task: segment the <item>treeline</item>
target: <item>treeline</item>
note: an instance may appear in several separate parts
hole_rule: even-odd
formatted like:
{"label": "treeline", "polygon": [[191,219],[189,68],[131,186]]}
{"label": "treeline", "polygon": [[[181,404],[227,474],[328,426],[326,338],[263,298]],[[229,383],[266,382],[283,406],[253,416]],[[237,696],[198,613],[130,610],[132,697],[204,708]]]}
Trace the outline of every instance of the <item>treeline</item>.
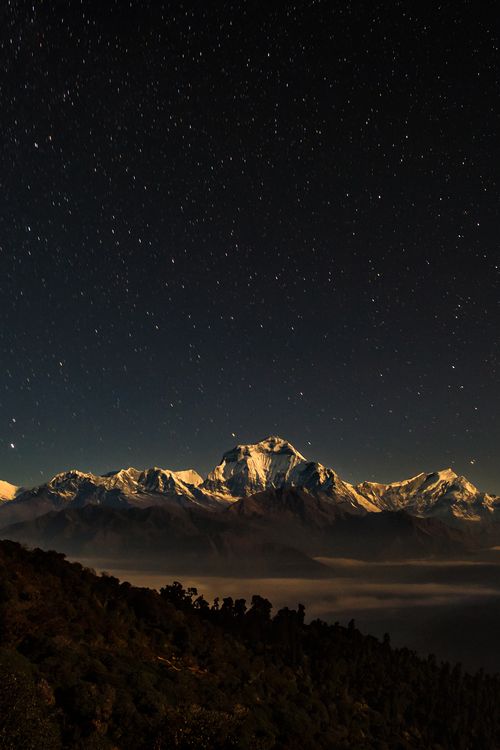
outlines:
{"label": "treeline", "polygon": [[176,748],[313,750],[318,749],[361,750],[418,749],[433,750],[487,750],[500,747],[500,678],[480,672],[472,677],[458,667],[438,663],[433,656],[423,660],[407,649],[392,649],[388,637],[381,641],[361,634],[352,623],[346,628],[317,620],[305,625],[305,608],[282,609],[273,616],[271,603],[256,594],[249,603],[229,597],[209,604],[195,589],[184,589],[180,583],[165,586],[160,592],[133,587],[105,574],[100,576],[54,552],[28,551],[13,542],[0,541],[0,749],[165,750]]}

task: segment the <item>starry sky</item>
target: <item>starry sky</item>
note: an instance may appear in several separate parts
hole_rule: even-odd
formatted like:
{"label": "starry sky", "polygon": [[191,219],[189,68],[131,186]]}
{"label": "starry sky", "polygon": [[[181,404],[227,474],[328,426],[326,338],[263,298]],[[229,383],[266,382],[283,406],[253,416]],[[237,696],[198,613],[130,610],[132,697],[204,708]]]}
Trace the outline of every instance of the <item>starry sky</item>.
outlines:
{"label": "starry sky", "polygon": [[164,2],[159,0],[43,1],[5,0],[0,11],[0,479],[32,486],[69,467],[102,472],[125,466],[210,469],[233,444],[256,441],[271,433],[286,437],[306,455],[335,468],[346,480],[394,480],[451,465],[485,490],[500,493],[499,360],[500,327],[498,26],[495,5],[445,1],[425,8],[416,2]]}

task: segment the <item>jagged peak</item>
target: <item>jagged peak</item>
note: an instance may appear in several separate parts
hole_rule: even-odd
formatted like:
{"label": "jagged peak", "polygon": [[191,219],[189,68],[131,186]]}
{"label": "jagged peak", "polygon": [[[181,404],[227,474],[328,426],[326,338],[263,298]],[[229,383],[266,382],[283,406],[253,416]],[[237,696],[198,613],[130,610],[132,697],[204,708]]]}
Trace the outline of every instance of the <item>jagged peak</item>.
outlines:
{"label": "jagged peak", "polygon": [[290,449],[293,453],[299,453],[294,447],[288,440],[277,435],[270,435],[259,441],[256,445],[265,448],[275,451],[284,448]]}
{"label": "jagged peak", "polygon": [[49,484],[56,483],[62,480],[66,480],[74,478],[92,478],[96,476],[91,473],[81,471],[77,469],[71,469],[64,471],[60,472],[53,476],[49,483]]}
{"label": "jagged peak", "polygon": [[458,479],[459,475],[450,467],[436,472],[433,472],[438,476],[440,480],[448,481],[452,481]]}
{"label": "jagged peak", "polygon": [[474,493],[478,493],[479,491],[466,476],[457,474],[452,468],[448,468],[429,475],[429,480],[435,479],[435,484],[448,484],[456,487],[460,486],[465,491],[472,494]]}
{"label": "jagged peak", "polygon": [[194,469],[175,471],[155,466],[142,470],[131,467],[114,470],[101,475],[84,472],[77,469],[72,469],[58,473],[48,481],[48,485],[54,487],[77,484],[87,481],[106,486],[125,486],[132,487],[140,484],[155,477],[198,486],[204,480]]}
{"label": "jagged peak", "polygon": [[224,454],[223,458],[237,453],[241,455],[250,455],[253,453],[262,453],[285,454],[293,455],[302,460],[306,460],[302,454],[287,440],[277,435],[269,435],[256,443],[250,444],[239,444]]}

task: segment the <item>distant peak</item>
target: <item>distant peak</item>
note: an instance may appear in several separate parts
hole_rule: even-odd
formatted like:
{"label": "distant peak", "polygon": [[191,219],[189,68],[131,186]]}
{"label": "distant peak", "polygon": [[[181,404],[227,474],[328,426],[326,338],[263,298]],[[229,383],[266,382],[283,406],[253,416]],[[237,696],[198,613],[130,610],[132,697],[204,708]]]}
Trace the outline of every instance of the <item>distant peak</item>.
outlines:
{"label": "distant peak", "polygon": [[92,475],[81,471],[77,469],[71,469],[69,470],[60,472],[52,478],[51,482],[55,482],[60,480],[72,478],[82,478],[87,477]]}
{"label": "distant peak", "polygon": [[117,470],[112,471],[102,475],[102,476],[107,477],[136,476],[140,474],[139,470],[133,467],[127,467],[129,468],[124,468]]}

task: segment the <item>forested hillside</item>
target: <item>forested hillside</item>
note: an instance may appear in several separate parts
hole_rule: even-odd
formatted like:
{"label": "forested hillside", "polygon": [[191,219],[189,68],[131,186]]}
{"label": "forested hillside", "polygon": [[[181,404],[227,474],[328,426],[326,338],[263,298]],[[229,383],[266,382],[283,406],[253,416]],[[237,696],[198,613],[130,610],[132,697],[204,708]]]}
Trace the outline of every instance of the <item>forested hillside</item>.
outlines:
{"label": "forested hillside", "polygon": [[192,589],[184,590],[179,583],[168,584],[160,592],[136,588],[107,575],[97,576],[77,563],[68,563],[60,553],[26,550],[14,542],[0,541],[0,749],[164,750],[168,748],[343,749],[369,750],[410,749],[487,750],[500,747],[500,678],[480,673],[472,677],[431,657],[423,660],[407,649],[392,649],[387,637],[383,642],[360,633],[351,622],[348,628],[316,621],[306,624],[304,608],[285,609],[273,614],[270,602],[257,595],[249,602],[229,598],[209,604]]}

